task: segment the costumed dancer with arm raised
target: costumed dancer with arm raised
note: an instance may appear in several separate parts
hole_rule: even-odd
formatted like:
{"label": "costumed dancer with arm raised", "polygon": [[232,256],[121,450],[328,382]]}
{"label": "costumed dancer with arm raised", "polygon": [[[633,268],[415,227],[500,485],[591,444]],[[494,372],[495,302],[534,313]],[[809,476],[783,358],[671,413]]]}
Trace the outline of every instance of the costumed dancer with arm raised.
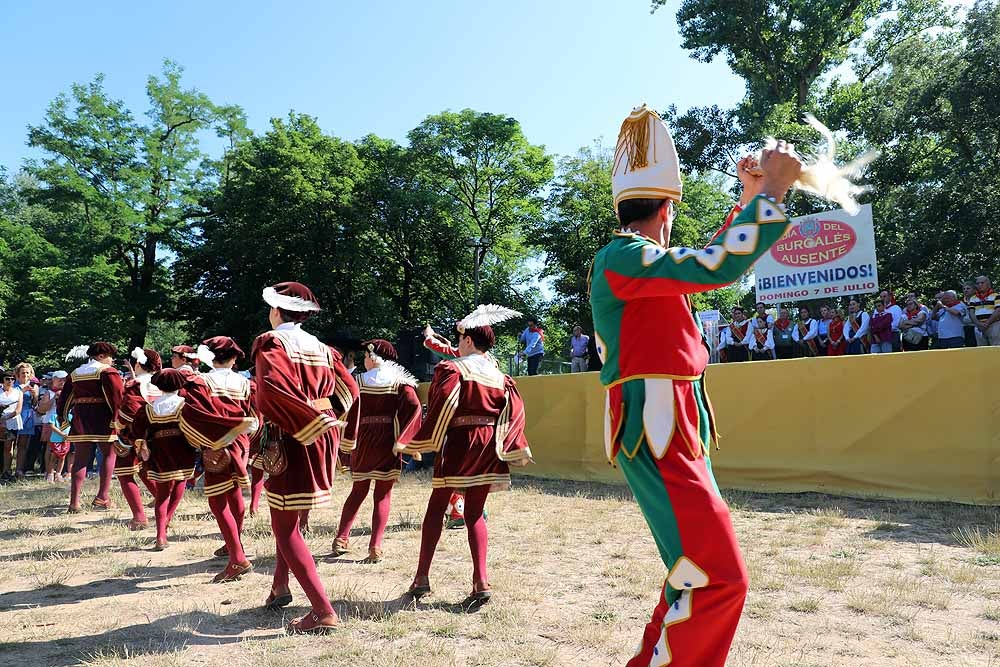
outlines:
{"label": "costumed dancer with arm raised", "polygon": [[262,454],[267,459],[265,489],[277,551],[272,588],[264,606],[274,609],[290,604],[289,571],[304,589],[312,608],[310,613],[291,622],[288,629],[294,633],[323,633],[337,626],[338,620],[318,574],[313,557],[299,530],[300,511],[329,505],[338,452],[339,422],[335,415],[333,402],[346,412],[357,396],[357,386],[343,365],[337,352],[303,330],[302,323],[321,308],[310,289],[298,282],[284,282],[265,289],[262,297],[270,307],[269,319],[273,329],[256,338],[252,354],[256,369],[257,407],[261,418],[268,422],[268,441]]}
{"label": "costumed dancer with arm raised", "polygon": [[465,489],[465,521],[473,562],[472,591],[467,601],[481,603],[490,599],[491,593],[487,571],[487,529],[483,514],[486,500],[490,490],[506,490],[510,484],[509,465],[526,465],[531,462],[531,453],[524,435],[524,406],[513,379],[500,372],[488,353],[496,343],[492,325],[520,315],[500,306],[484,305],[458,323],[460,358],[438,363],[429,391],[428,412],[420,430],[408,439],[399,441],[395,450],[405,453],[436,452],[431,494],[422,526],[420,555],[416,575],[408,593],[417,598],[430,593],[429,574],[432,559],[443,528],[441,518],[446,509],[453,489]]}
{"label": "costumed dancer with arm raised", "polygon": [[416,393],[417,379],[399,364],[396,349],[388,340],[374,339],[363,343],[365,372],[359,376],[359,395],[348,415],[340,450],[350,452],[350,472],[353,482],[352,489],[343,507],[337,535],[333,545],[333,555],[338,556],[349,552],[351,528],[360,507],[374,482],[372,523],[367,562],[376,563],[383,558],[382,541],[390,512],[392,487],[399,480],[403,457],[393,449],[398,440],[408,441],[421,425],[421,403]]}
{"label": "costumed dancer with arm raised", "polygon": [[780,203],[802,169],[792,147],[782,142],[762,154],[762,176],[754,176],[741,167],[739,177],[753,197],[722,234],[703,249],[669,247],[668,240],[682,190],[678,159],[668,130],[656,113],[644,106],[634,110],[622,124],[616,150],[611,184],[620,228],[593,261],[590,289],[598,351],[604,363],[600,378],[606,389],[605,437],[608,459],[621,468],[647,521],[667,571],[659,602],[628,667],[696,666],[717,667],[724,665],[747,592],[747,574],[726,505],[714,481],[708,456],[710,443],[717,440],[714,418],[702,378],[709,358],[702,325],[688,295],[713,290],[738,280],[754,261],[785,233],[789,222]]}
{"label": "costumed dancer with arm raised", "polygon": [[[80,513],[80,493],[86,477],[86,469],[94,447],[99,446],[104,457],[100,471],[99,490],[91,505],[98,511],[108,511],[111,506],[109,496],[111,480],[117,456],[112,444],[118,440],[113,424],[118,414],[124,392],[124,383],[121,375],[112,365],[118,349],[109,342],[97,341],[87,347],[79,346],[70,351],[67,360],[84,356],[90,359],[71,373],[58,400],[57,409],[63,431],[69,431],[67,439],[75,449],[68,512]],[[71,410],[73,415],[71,425],[68,416]]]}

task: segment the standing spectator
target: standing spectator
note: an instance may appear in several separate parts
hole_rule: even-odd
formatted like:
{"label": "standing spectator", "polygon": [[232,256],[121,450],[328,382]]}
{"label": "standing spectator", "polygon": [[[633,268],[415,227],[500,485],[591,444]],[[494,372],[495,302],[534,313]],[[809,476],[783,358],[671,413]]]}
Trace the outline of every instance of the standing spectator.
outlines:
{"label": "standing spectator", "polygon": [[903,318],[903,314],[902,310],[896,303],[894,295],[889,290],[883,290],[880,294],[881,303],[883,303],[886,311],[892,316],[892,325],[889,343],[891,344],[892,350],[890,351],[896,352],[900,351],[900,340],[899,325]]}
{"label": "standing spectator", "polygon": [[540,363],[544,355],[544,332],[537,324],[536,320],[532,318],[528,320],[528,327],[519,335],[519,340],[525,347],[521,354],[521,356],[527,359],[528,371],[529,376],[537,375]]}
{"label": "standing spectator", "polygon": [[17,435],[23,424],[21,417],[23,402],[23,393],[15,385],[15,373],[4,371],[2,379],[2,390],[0,390],[0,424],[3,430],[2,436],[3,450],[3,469],[1,479],[6,482],[12,480],[11,471],[14,445]]}
{"label": "standing spectator", "polygon": [[48,385],[41,394],[36,409],[37,421],[42,424],[41,442],[44,449],[44,457],[47,481],[62,481],[61,468],[64,459],[59,461],[59,471],[55,469],[56,463],[55,458],[49,446],[56,415],[56,405],[58,397],[64,385],[67,375],[66,371],[58,370],[51,374],[48,380]]}
{"label": "standing spectator", "polygon": [[749,348],[752,361],[774,360],[774,341],[772,329],[773,318],[763,311],[763,304],[757,304],[757,309],[751,327],[751,332],[745,339]]}
{"label": "standing spectator", "polygon": [[936,303],[933,318],[937,321],[938,329],[936,349],[948,349],[965,347],[964,322],[968,308],[958,298],[956,291],[948,290],[941,293],[940,300]]}
{"label": "standing spectator", "polygon": [[1000,346],[1000,312],[996,308],[996,296],[992,289],[991,281],[985,276],[979,276],[975,282],[975,293],[968,303],[971,314],[978,346]]}
{"label": "standing spectator", "polygon": [[977,347],[977,342],[976,328],[972,319],[973,315],[972,311],[969,307],[970,300],[975,296],[976,291],[974,283],[970,281],[963,282],[963,293],[964,297],[963,302],[966,307],[963,319],[963,332],[965,343],[965,347]]}
{"label": "standing spectator", "polygon": [[927,315],[913,294],[907,296],[904,317],[898,326],[902,336],[902,350],[907,351],[928,350],[928,339],[926,327]]}
{"label": "standing spectator", "polygon": [[778,359],[790,359],[795,357],[795,344],[793,336],[794,326],[790,318],[789,312],[787,308],[779,308],[779,318],[775,320],[772,332],[775,356]]}
{"label": "standing spectator", "polygon": [[587,369],[587,362],[588,348],[590,337],[583,334],[583,330],[580,325],[576,325],[573,330],[573,335],[570,342],[571,366],[571,372],[575,373],[580,372],[585,372]]}
{"label": "standing spectator", "polygon": [[27,471],[28,453],[35,430],[35,407],[38,401],[39,385],[37,378],[34,378],[34,370],[31,364],[24,362],[15,366],[14,372],[16,379],[15,386],[19,388],[23,393],[22,409],[21,414],[22,425],[17,434],[16,443],[16,464],[15,475],[18,480],[24,479]]}
{"label": "standing spectator", "polygon": [[596,332],[594,336],[590,336],[588,343],[588,357],[587,370],[591,372],[599,372],[603,367],[603,365],[597,345]]}
{"label": "standing spectator", "polygon": [[843,310],[839,308],[829,308],[832,317],[829,323],[828,332],[827,356],[842,356],[846,351],[847,346],[844,332],[845,328],[845,323]]}
{"label": "standing spectator", "polygon": [[831,307],[827,305],[820,306],[820,318],[817,322],[817,332],[816,342],[817,350],[817,356],[826,356],[829,339],[829,326],[832,320],[832,311]]}
{"label": "standing spectator", "polygon": [[811,313],[807,307],[803,306],[799,308],[799,320],[792,332],[793,340],[796,344],[798,357],[812,357],[817,356],[818,350],[815,338],[818,336],[818,325],[816,321],[811,318]]}
{"label": "standing spectator", "polygon": [[888,353],[892,352],[892,340],[895,334],[892,329],[893,315],[887,310],[887,306],[884,300],[880,299],[876,304],[876,309],[870,320],[870,330],[872,339],[871,350],[872,354]]}
{"label": "standing spectator", "polygon": [[844,330],[845,339],[847,343],[847,355],[867,354],[871,343],[870,336],[870,317],[867,312],[861,309],[859,301],[853,298],[849,301],[848,310],[848,317],[845,323]]}
{"label": "standing spectator", "polygon": [[743,362],[749,360],[749,352],[747,346],[747,338],[750,333],[750,323],[741,307],[733,307],[731,314],[732,320],[728,326],[721,331],[720,338],[720,347],[726,352],[726,362]]}
{"label": "standing spectator", "polygon": [[766,323],[769,329],[773,327],[774,323],[774,317],[766,312],[767,306],[762,302],[758,302],[755,306],[756,313],[754,319],[763,319]]}

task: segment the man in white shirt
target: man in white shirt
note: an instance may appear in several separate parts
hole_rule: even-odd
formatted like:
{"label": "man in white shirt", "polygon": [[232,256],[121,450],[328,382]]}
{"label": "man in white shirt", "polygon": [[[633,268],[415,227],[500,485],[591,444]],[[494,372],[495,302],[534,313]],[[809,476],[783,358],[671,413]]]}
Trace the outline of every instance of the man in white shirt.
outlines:
{"label": "man in white shirt", "polygon": [[964,327],[964,322],[967,312],[966,306],[958,297],[956,291],[949,290],[941,293],[935,307],[933,317],[938,325],[938,334],[935,349],[944,349],[961,348],[965,346]]}

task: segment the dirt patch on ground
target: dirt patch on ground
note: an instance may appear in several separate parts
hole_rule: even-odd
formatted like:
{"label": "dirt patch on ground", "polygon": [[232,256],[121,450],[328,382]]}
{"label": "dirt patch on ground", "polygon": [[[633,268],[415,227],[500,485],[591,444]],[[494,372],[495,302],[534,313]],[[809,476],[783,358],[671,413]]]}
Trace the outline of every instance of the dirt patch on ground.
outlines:
{"label": "dirt patch on ground", "polygon": [[[220,586],[208,582],[225,563],[211,558],[221,539],[200,490],[188,493],[174,522],[171,548],[152,553],[153,532],[129,533],[120,495],[112,514],[65,515],[66,488],[37,481],[0,488],[0,657],[9,665],[211,665],[269,667],[310,665],[411,666],[621,665],[627,662],[654,605],[665,573],[638,509],[625,487],[519,479],[512,492],[496,494],[489,499],[490,576],[495,592],[494,602],[470,614],[460,605],[472,586],[465,530],[445,530],[431,575],[434,594],[416,606],[402,597],[416,567],[420,523],[430,487],[428,478],[409,476],[396,489],[383,563],[364,565],[371,500],[364,505],[355,529],[354,552],[336,559],[329,556],[340,507],[314,512],[309,540],[328,591],[344,624],[334,636],[286,637],[282,621],[305,612],[304,596],[293,581],[295,600],[284,616],[260,609],[269,587],[275,552],[266,517],[248,518],[245,541],[257,570],[239,582]],[[751,577],[751,592],[728,664],[733,666],[882,665],[1000,665],[1000,513],[995,509],[942,504],[855,500],[819,495],[773,495],[727,492]],[[346,497],[350,483],[342,478],[334,489],[339,502]],[[86,498],[97,489],[89,481]]]}

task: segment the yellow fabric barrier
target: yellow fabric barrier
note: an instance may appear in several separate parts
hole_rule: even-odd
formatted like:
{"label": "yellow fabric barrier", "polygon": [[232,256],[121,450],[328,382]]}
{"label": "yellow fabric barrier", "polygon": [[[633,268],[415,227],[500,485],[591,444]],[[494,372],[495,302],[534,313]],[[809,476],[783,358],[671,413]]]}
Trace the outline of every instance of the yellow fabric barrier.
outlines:
{"label": "yellow fabric barrier", "polygon": [[[995,347],[923,352],[714,365],[707,372],[708,389],[717,414],[722,449],[711,454],[719,485],[726,488],[783,492],[817,491],[837,494],[997,504],[1000,492],[1000,351]],[[603,392],[596,373],[518,378],[518,386],[526,402],[527,433],[536,464],[514,473],[566,479],[622,482],[621,473],[606,462],[603,439]]]}

